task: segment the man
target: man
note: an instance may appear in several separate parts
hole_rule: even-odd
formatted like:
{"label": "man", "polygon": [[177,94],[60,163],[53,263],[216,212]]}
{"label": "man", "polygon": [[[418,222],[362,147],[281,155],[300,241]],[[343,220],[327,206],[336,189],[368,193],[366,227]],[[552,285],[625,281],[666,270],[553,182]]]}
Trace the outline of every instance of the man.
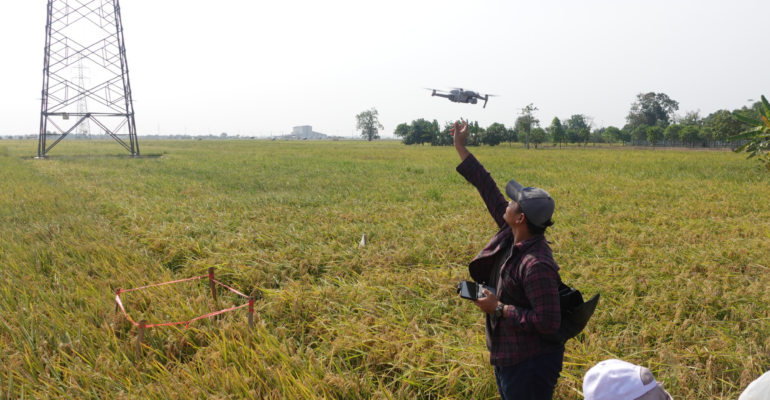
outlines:
{"label": "man", "polygon": [[564,351],[563,344],[544,341],[539,335],[557,332],[561,322],[558,288],[560,281],[557,265],[544,235],[546,228],[552,225],[554,202],[548,193],[538,188],[524,187],[514,180],[509,181],[505,192],[512,200],[507,202],[488,172],[464,146],[468,135],[468,124],[464,121],[455,123],[449,132],[454,138],[454,145],[462,161],[456,170],[478,189],[489,211],[500,230],[468,267],[474,281],[496,288],[497,295],[485,290],[485,297],[474,302],[486,315],[486,339],[500,395],[503,400],[551,399],[562,367]]}

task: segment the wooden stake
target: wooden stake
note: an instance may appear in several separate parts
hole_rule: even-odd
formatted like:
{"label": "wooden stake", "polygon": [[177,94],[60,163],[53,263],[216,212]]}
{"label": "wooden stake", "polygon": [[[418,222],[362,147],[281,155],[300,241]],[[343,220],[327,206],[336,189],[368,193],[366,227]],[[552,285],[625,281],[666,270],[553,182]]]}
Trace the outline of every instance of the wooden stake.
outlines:
{"label": "wooden stake", "polygon": [[142,319],[139,324],[139,330],[137,336],[136,342],[135,355],[137,359],[140,359],[142,355],[142,344],[145,332],[146,326],[146,320]]}
{"label": "wooden stake", "polygon": [[253,330],[254,320],[253,322],[254,316],[254,297],[249,297],[248,316],[248,320],[249,328]]}
{"label": "wooden stake", "polygon": [[216,287],[216,285],[214,281],[214,269],[215,268],[211,267],[208,270],[209,279],[211,294],[213,299],[216,305],[217,300]]}
{"label": "wooden stake", "polygon": [[[119,306],[116,298],[115,305],[115,312],[117,313],[119,310]],[[116,291],[116,296],[119,296],[120,294],[121,289],[119,287]]]}

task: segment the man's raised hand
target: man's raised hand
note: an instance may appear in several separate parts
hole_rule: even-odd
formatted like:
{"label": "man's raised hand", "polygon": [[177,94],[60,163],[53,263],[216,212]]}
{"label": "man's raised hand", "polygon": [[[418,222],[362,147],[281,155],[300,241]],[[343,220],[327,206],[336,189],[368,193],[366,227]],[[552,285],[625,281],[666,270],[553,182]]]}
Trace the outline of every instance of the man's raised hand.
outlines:
{"label": "man's raised hand", "polygon": [[462,120],[460,121],[456,121],[450,129],[450,133],[454,138],[454,144],[457,151],[462,161],[464,161],[471,154],[465,147],[466,140],[468,136],[468,125],[467,121]]}
{"label": "man's raised hand", "polygon": [[468,136],[468,125],[467,121],[462,120],[460,121],[456,121],[450,129],[450,135],[454,137],[454,142],[455,146],[460,145],[464,146]]}

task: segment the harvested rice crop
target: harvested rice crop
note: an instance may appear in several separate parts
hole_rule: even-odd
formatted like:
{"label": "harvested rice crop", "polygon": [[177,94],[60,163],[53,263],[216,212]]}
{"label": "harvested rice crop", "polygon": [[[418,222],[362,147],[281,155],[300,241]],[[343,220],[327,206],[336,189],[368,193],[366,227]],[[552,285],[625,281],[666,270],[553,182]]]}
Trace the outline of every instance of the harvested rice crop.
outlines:
{"label": "harvested rice crop", "polygon": [[[475,190],[454,171],[459,161],[454,149],[367,142],[279,142],[233,141],[142,141],[142,151],[164,156],[144,159],[117,158],[118,146],[108,142],[62,142],[50,160],[22,159],[35,153],[35,141],[2,141],[0,148],[0,398],[7,398],[360,398],[393,399],[494,398],[498,395],[484,345],[483,315],[453,292],[455,283],[468,277],[466,266],[496,230]],[[556,398],[580,399],[582,376],[591,365],[610,357],[648,366],[677,399],[733,399],[770,364],[770,187],[767,176],[742,157],[726,152],[566,149],[526,150],[505,145],[471,149],[502,186],[510,178],[548,190],[558,203],[550,238],[564,280],[587,294],[602,293],[602,301],[585,333],[569,343]],[[245,309],[190,325],[148,330],[142,359],[134,357],[135,328],[114,310],[114,290],[206,274],[214,266],[220,281],[257,298],[256,329],[248,331]],[[220,291],[220,304],[214,305],[205,279],[122,295],[131,317],[152,323],[188,319],[220,307],[242,305],[242,299]],[[371,244],[359,250],[356,243],[367,233]]]}

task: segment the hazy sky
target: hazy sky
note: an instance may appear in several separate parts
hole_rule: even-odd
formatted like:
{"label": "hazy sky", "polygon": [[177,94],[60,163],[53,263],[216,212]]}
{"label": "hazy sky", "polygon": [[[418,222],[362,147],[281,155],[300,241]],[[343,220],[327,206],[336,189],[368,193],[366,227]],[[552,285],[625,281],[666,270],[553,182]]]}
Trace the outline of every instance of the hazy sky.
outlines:
{"label": "hazy sky", "polygon": [[[500,0],[432,1],[267,1],[121,0],[139,134],[182,134],[221,133],[251,135],[287,132],[296,125],[312,125],[315,131],[349,136],[355,125],[355,114],[376,106],[388,136],[398,124],[419,118],[449,120],[461,117],[478,121],[483,127],[495,122],[512,125],[521,107],[533,102],[545,126],[556,116],[564,118],[576,113],[593,116],[597,124],[621,126],[637,92],[663,92],[680,102],[680,111],[700,109],[705,115],[721,108],[735,109],[764,94],[770,96],[770,53],[767,46],[770,0],[696,1],[504,1]],[[1,62],[0,135],[33,134],[38,131],[46,12],[46,0],[19,0],[0,14],[0,39],[4,55]],[[423,87],[443,88],[458,87],[502,96],[491,99],[485,110],[479,105],[456,104],[430,95]]]}

